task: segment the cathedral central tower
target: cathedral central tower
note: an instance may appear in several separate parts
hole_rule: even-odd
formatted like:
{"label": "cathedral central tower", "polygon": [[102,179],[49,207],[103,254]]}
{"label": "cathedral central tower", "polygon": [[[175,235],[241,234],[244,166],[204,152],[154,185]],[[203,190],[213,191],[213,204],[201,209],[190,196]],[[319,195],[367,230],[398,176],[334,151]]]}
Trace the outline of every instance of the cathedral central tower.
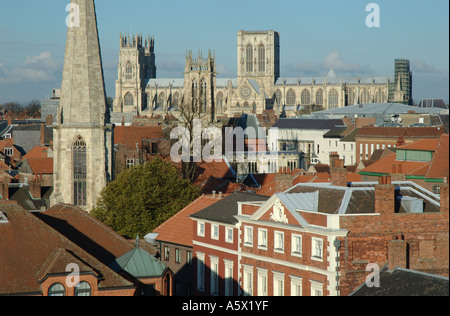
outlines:
{"label": "cathedral central tower", "polygon": [[111,179],[112,169],[113,126],[109,123],[109,111],[107,107],[101,56],[98,34],[94,0],[72,0],[71,3],[79,14],[79,25],[68,27],[60,102],[57,121],[54,127],[54,189],[51,199],[51,204],[63,203],[77,205],[88,211],[94,207],[101,191]]}

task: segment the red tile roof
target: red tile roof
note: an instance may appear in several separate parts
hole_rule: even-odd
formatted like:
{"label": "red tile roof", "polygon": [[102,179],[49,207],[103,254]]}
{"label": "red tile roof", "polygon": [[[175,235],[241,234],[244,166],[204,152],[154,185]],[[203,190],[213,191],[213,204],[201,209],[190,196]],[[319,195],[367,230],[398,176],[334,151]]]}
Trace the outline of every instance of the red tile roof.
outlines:
{"label": "red tile roof", "polygon": [[23,159],[32,158],[48,158],[48,152],[49,148],[44,146],[36,146],[28,152],[24,157],[23,155]]}
{"label": "red tile roof", "polygon": [[216,197],[214,199],[212,195],[203,195],[187,206],[168,220],[156,228],[153,232],[159,234],[156,238],[156,240],[166,242],[193,247],[192,237],[193,239],[193,221],[188,217],[191,215],[206,208],[207,207],[221,200]]}
{"label": "red tile roof", "polygon": [[34,175],[35,174],[53,174],[53,158],[28,158],[27,160]]}
{"label": "red tile roof", "polygon": [[[81,266],[83,272],[100,273],[99,289],[109,289],[127,287],[133,287],[132,283],[126,280],[54,229],[49,226],[32,214],[15,203],[9,202],[0,202],[0,211],[7,215],[7,223],[0,223],[0,294],[41,293],[40,279],[48,272],[66,275],[65,267],[75,259],[85,264]],[[53,265],[48,261],[52,259],[57,259]]]}
{"label": "red tile roof", "polygon": [[426,176],[428,178],[441,179],[439,178],[449,177],[449,135],[447,134],[441,136],[439,144],[437,147],[432,160],[431,165]]}
{"label": "red tile roof", "polygon": [[444,129],[439,127],[362,127],[359,131],[356,137],[368,137],[366,136],[375,137],[402,137],[406,138],[413,137],[425,138],[432,137],[438,137],[445,133]]}
{"label": "red tile roof", "polygon": [[114,130],[114,144],[120,144],[125,145],[131,149],[136,149],[136,144],[138,144],[139,148],[142,148],[142,139],[164,139],[164,134],[161,126],[116,126]]}

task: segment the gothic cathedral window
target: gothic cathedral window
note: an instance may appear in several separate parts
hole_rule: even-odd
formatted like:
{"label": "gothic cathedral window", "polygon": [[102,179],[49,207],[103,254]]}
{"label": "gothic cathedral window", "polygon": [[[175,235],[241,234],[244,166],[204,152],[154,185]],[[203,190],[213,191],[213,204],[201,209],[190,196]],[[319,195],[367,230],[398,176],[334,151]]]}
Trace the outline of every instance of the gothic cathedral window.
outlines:
{"label": "gothic cathedral window", "polygon": [[133,106],[134,104],[134,99],[132,94],[131,93],[127,93],[124,98],[124,105],[127,106]]}
{"label": "gothic cathedral window", "polygon": [[253,72],[253,49],[251,45],[248,45],[246,48],[246,71],[249,72]]}
{"label": "gothic cathedral window", "polygon": [[72,152],[73,150],[73,179],[74,201],[74,205],[79,206],[86,206],[86,181],[87,169],[86,148],[86,144],[83,139],[79,136],[73,145]]}
{"label": "gothic cathedral window", "polygon": [[264,45],[260,45],[258,48],[258,71],[261,72],[265,72],[265,49]]}
{"label": "gothic cathedral window", "polygon": [[133,69],[131,63],[128,63],[126,67],[126,79],[129,80],[133,79]]}

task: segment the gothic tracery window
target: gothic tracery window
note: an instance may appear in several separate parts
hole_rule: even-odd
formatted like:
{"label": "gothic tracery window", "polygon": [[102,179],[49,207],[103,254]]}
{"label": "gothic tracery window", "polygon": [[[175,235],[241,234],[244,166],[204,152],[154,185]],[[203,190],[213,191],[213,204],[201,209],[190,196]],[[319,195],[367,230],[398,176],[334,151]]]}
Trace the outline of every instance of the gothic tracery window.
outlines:
{"label": "gothic tracery window", "polygon": [[72,150],[73,154],[73,175],[74,205],[79,206],[86,206],[86,197],[87,169],[86,148],[86,144],[82,137],[79,136],[73,144]]}
{"label": "gothic tracery window", "polygon": [[253,49],[251,45],[248,45],[246,48],[246,71],[249,72],[253,72]]}
{"label": "gothic tracery window", "polygon": [[316,100],[315,104],[319,106],[323,106],[323,91],[324,90],[320,89],[316,92]]}
{"label": "gothic tracery window", "polygon": [[309,90],[305,89],[304,89],[301,94],[301,105],[310,105],[311,101],[310,93]]}
{"label": "gothic tracery window", "polygon": [[134,98],[132,94],[131,93],[127,93],[124,98],[124,105],[127,106],[133,106],[134,104]]}
{"label": "gothic tracery window", "polygon": [[127,80],[129,80],[133,79],[133,70],[132,66],[130,62],[128,62],[126,67],[125,74]]}
{"label": "gothic tracery window", "polygon": [[260,45],[258,48],[258,71],[261,72],[265,72],[265,49],[264,45]]}
{"label": "gothic tracery window", "polygon": [[329,92],[328,101],[328,107],[329,109],[333,109],[338,108],[339,99],[338,94],[338,92],[334,89],[333,89]]}
{"label": "gothic tracery window", "polygon": [[286,105],[291,106],[295,105],[296,101],[296,99],[295,92],[291,89],[287,92],[286,99]]}

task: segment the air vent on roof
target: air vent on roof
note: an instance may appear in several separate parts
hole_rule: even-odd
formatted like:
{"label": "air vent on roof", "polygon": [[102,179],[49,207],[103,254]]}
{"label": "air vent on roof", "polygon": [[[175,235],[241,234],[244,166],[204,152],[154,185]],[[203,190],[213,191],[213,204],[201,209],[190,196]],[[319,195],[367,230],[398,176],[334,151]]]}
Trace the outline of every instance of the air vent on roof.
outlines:
{"label": "air vent on roof", "polygon": [[0,211],[0,224],[4,223],[8,223],[8,219],[6,215],[5,213],[4,215],[4,213]]}

